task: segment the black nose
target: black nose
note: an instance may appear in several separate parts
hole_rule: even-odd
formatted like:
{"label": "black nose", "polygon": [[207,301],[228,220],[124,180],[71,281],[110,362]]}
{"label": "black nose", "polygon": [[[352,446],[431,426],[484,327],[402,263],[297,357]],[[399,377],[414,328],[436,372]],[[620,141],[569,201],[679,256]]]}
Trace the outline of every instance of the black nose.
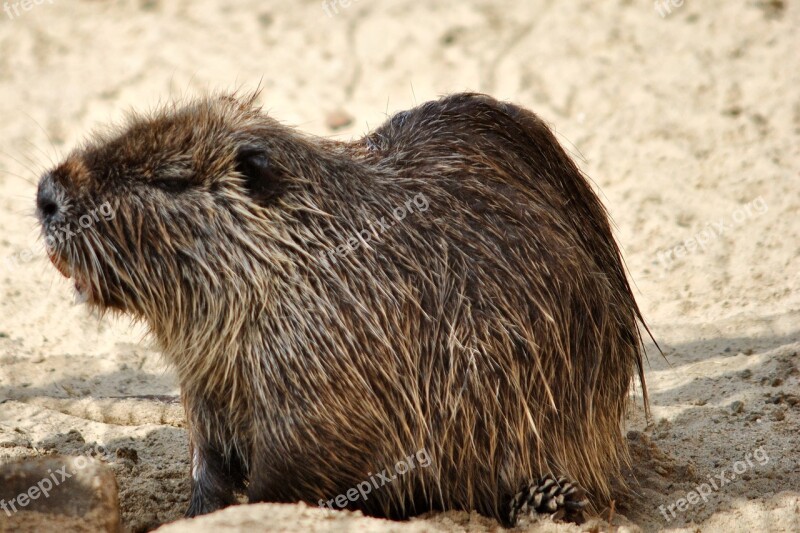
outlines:
{"label": "black nose", "polygon": [[40,221],[44,224],[51,222],[58,215],[60,210],[58,201],[56,196],[55,189],[51,176],[45,175],[40,181],[38,188],[36,200],[37,211],[37,215]]}

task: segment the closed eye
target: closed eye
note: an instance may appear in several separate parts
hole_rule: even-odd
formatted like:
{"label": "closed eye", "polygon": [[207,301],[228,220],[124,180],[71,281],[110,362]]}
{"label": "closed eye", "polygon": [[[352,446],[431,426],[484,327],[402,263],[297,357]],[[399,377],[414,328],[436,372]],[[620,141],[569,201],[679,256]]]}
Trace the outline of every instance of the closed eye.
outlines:
{"label": "closed eye", "polygon": [[173,193],[178,193],[186,191],[191,185],[189,181],[185,179],[165,178],[167,179],[159,179],[151,182],[152,185],[166,192]]}

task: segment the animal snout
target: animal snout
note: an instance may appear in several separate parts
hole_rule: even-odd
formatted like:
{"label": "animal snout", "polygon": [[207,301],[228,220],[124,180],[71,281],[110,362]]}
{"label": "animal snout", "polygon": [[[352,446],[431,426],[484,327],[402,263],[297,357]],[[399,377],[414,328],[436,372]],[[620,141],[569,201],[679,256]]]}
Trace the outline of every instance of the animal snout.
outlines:
{"label": "animal snout", "polygon": [[53,180],[51,174],[44,175],[39,183],[36,199],[36,213],[38,218],[43,225],[51,224],[58,216],[62,210],[56,189],[56,185]]}

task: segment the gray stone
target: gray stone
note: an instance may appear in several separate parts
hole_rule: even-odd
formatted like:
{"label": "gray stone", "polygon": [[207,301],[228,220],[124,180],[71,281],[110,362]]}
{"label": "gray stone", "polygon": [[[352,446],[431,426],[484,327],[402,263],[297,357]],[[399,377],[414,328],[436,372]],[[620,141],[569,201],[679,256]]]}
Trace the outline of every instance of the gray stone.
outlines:
{"label": "gray stone", "polygon": [[120,529],[120,519],[117,484],[113,473],[98,460],[85,456],[70,457],[55,456],[43,458],[17,461],[0,465],[0,533],[46,531],[99,531],[117,533]]}

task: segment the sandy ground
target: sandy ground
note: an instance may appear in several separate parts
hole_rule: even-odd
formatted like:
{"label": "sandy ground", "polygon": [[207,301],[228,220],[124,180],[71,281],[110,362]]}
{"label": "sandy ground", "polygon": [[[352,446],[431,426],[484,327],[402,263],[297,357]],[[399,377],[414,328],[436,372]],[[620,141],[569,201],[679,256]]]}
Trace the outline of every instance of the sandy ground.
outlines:
{"label": "sandy ground", "polygon": [[[545,118],[597,185],[613,217],[642,309],[668,359],[650,348],[648,375],[654,418],[648,426],[639,403],[626,423],[634,453],[639,495],[612,515],[622,530],[739,531],[800,531],[800,216],[800,5],[793,1],[680,2],[662,17],[650,1],[577,2],[488,0],[430,1],[358,0],[328,17],[318,1],[215,3],[207,0],[45,1],[12,17],[0,12],[0,378],[0,460],[58,453],[87,453],[99,444],[111,451],[101,457],[117,476],[124,525],[132,531],[146,531],[179,519],[188,501],[187,444],[175,378],[142,330],[122,320],[98,319],[72,303],[72,289],[45,260],[32,212],[36,177],[92,129],[123,117],[128,108],[146,109],[164,101],[216,89],[263,87],[260,100],[275,117],[316,134],[351,138],[381,123],[388,114],[452,91],[475,89],[528,106]],[[498,531],[493,521],[464,513],[445,513],[400,524],[343,514],[333,517],[304,506],[257,505],[230,509],[203,519],[167,525],[164,531],[304,530],[331,531]],[[531,531],[579,531],[543,520],[530,526]],[[582,529],[607,530],[605,523],[592,522]],[[703,500],[690,492],[708,491]]]}

